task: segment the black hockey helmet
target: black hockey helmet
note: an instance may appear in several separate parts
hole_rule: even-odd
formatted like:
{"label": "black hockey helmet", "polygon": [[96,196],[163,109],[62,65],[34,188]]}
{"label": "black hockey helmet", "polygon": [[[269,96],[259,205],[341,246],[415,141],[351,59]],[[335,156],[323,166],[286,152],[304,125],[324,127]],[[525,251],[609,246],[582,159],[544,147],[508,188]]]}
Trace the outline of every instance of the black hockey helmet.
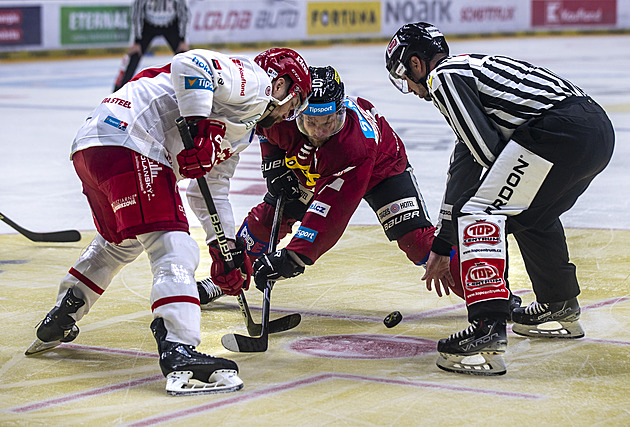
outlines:
{"label": "black hockey helmet", "polygon": [[423,22],[416,22],[418,23],[407,24],[403,26],[395,33],[387,47],[385,56],[386,66],[393,84],[398,88],[402,90],[400,83],[407,71],[411,57],[415,56],[424,61],[428,64],[436,54],[441,53],[449,54],[449,47],[443,35],[436,27],[431,24]]}
{"label": "black hockey helmet", "polygon": [[297,119],[297,124],[300,131],[308,137],[311,141],[316,143],[329,138],[340,130],[345,122],[345,104],[344,106],[345,92],[344,85],[335,69],[331,66],[324,67],[309,67],[312,83],[312,90],[309,99],[309,105]]}
{"label": "black hockey helmet", "polygon": [[344,85],[335,69],[331,66],[325,67],[309,67],[312,84],[312,91],[309,100],[309,105],[303,114],[312,115],[324,115],[333,113],[338,111],[342,108],[345,95]]}

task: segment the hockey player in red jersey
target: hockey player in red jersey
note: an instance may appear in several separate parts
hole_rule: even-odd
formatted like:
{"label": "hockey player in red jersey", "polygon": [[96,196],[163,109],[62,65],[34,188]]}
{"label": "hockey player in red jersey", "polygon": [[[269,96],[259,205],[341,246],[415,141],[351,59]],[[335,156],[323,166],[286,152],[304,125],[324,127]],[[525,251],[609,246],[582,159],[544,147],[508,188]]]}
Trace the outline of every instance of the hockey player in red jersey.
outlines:
{"label": "hockey player in red jersey", "polygon": [[[414,264],[422,265],[429,254],[435,230],[429,219],[402,141],[369,101],[345,96],[343,84],[334,68],[329,67],[311,67],[313,88],[307,109],[296,120],[279,123],[267,129],[259,129],[263,159],[262,169],[268,185],[265,201],[252,209],[237,234],[245,239],[248,253],[255,258],[254,269],[257,287],[262,290],[267,280],[278,280],[293,277],[304,272],[305,266],[313,264],[339,240],[361,199],[365,199],[374,211],[390,241],[397,241],[399,247]],[[266,254],[276,197],[283,190],[288,199],[283,216],[280,239],[290,232],[295,221],[302,222],[288,245],[272,254]],[[447,295],[452,291],[462,297],[461,286],[447,280],[446,274],[440,284]],[[441,297],[442,291],[436,282],[436,291]],[[456,268],[451,275],[458,277]],[[232,294],[237,294],[240,289],[234,289]],[[452,265],[457,266],[456,255]]]}
{"label": "hockey player in red jersey", "polygon": [[[310,88],[310,78],[305,61],[294,50],[277,48],[263,52],[254,60],[244,56],[230,56],[207,50],[191,50],[175,56],[171,62],[161,67],[144,69],[118,91],[103,100],[79,130],[72,145],[71,158],[90,205],[98,234],[59,284],[56,305],[36,328],[37,340],[25,351],[28,356],[74,340],[80,331],[76,324],[87,314],[123,266],[133,261],[144,251],[148,256],[153,277],[150,299],[153,321],[150,326],[157,343],[161,370],[167,378],[167,391],[172,394],[209,393],[235,391],[242,387],[236,362],[200,353],[195,349],[201,342],[199,295],[194,278],[199,259],[199,245],[190,237],[184,208],[176,186],[179,178],[205,178],[213,195],[218,215],[221,219],[236,268],[232,269],[225,266],[215,245],[216,235],[195,179],[186,190],[191,207],[203,225],[213,259],[213,277],[221,284],[245,286],[251,274],[251,264],[243,252],[244,244],[235,239],[234,219],[228,196],[229,180],[238,164],[238,154],[250,144],[256,125],[268,127],[291,116],[304,105]],[[185,117],[194,140],[195,148],[185,150],[175,121],[180,115]],[[193,387],[188,380],[197,380]]]}

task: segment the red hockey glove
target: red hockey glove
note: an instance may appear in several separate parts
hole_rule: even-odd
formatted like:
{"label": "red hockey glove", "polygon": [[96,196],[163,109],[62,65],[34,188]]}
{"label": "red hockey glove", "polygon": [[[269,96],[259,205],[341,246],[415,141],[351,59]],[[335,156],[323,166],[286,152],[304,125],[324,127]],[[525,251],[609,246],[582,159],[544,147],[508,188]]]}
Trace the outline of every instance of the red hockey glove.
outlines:
{"label": "red hockey glove", "polygon": [[193,179],[201,177],[211,170],[215,162],[216,153],[220,150],[221,143],[226,131],[226,127],[224,123],[213,119],[204,119],[191,126],[191,133],[193,136],[195,147],[189,150],[185,149],[180,152],[177,156],[177,160],[179,165],[179,171],[182,176]]}
{"label": "red hockey glove", "polygon": [[221,288],[225,294],[234,296],[239,294],[243,289],[248,290],[250,281],[253,272],[251,261],[246,251],[246,244],[244,239],[239,236],[235,242],[236,247],[230,250],[234,263],[235,268],[230,270],[224,261],[220,250],[216,241],[209,246],[209,251],[213,261],[211,267],[211,277],[214,283]]}

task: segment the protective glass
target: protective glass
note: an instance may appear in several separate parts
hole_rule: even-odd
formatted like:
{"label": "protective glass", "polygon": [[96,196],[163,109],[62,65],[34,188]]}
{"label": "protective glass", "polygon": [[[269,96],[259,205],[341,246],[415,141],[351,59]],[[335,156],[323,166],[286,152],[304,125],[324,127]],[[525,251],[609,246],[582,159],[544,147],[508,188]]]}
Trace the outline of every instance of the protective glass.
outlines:
{"label": "protective glass", "polygon": [[341,130],[345,122],[346,114],[346,110],[345,106],[336,111],[326,114],[326,104],[316,104],[308,106],[310,108],[298,116],[296,121],[300,132],[307,136],[311,140],[317,142],[322,142],[327,140]]}
{"label": "protective glass", "polygon": [[394,65],[391,69],[389,73],[389,79],[392,84],[402,93],[406,94],[411,92],[408,86],[407,81],[405,77],[407,70],[405,66],[400,61],[396,61]]}
{"label": "protective glass", "polygon": [[299,87],[298,90],[291,90],[287,96],[281,101],[276,105],[281,106],[292,100],[297,100],[297,107],[290,111],[286,119],[288,121],[296,119],[303,111],[305,111],[309,104],[310,95],[307,97],[302,97],[299,91]]}

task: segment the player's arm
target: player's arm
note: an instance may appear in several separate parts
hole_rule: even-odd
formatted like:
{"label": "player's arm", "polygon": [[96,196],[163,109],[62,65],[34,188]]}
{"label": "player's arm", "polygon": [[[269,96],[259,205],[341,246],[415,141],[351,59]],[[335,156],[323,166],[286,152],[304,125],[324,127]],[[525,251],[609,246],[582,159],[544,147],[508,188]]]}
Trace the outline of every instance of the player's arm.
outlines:
{"label": "player's arm", "polygon": [[285,150],[272,143],[273,140],[268,139],[264,134],[258,134],[259,138],[262,158],[261,168],[262,174],[266,181],[268,191],[272,196],[276,197],[283,191],[288,201],[300,198],[299,180],[293,171],[287,167],[285,162],[286,154]]}
{"label": "player's arm", "polygon": [[302,221],[300,226],[287,246],[273,254],[263,256],[254,263],[254,276],[257,288],[263,290],[267,280],[280,280],[285,278],[294,277],[304,272],[306,265],[312,265],[321,255],[329,250],[341,237],[352,215],[358,206],[365,192],[374,163],[372,159],[368,159],[358,166],[350,167],[341,173],[319,178],[316,185],[314,198]]}
{"label": "player's arm", "polygon": [[193,179],[201,177],[211,170],[217,162],[217,154],[220,150],[226,131],[226,126],[224,122],[210,118],[217,84],[217,76],[211,65],[213,58],[207,56],[208,51],[192,50],[174,56],[171,65],[171,78],[181,115],[185,117],[195,144],[194,148],[182,150],[177,156],[180,174],[185,177]]}

